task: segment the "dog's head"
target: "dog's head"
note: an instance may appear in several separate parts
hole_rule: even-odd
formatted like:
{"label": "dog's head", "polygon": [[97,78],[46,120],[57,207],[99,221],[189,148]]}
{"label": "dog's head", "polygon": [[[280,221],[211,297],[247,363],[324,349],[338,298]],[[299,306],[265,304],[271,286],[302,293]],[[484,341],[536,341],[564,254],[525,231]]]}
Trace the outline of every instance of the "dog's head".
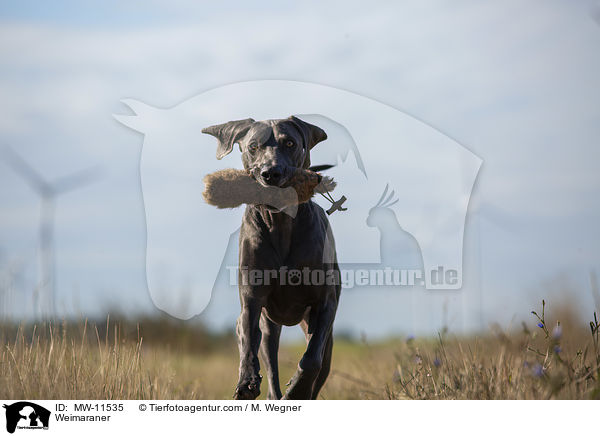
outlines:
{"label": "dog's head", "polygon": [[216,137],[218,141],[217,154],[217,159],[221,159],[232,151],[234,144],[238,143],[242,156],[242,161],[245,169],[263,186],[284,186],[294,172],[295,168],[308,168],[310,164],[310,150],[318,143],[328,138],[326,134],[321,128],[304,121],[294,116],[284,119],[257,121],[250,119],[233,121],[205,128],[201,131]]}

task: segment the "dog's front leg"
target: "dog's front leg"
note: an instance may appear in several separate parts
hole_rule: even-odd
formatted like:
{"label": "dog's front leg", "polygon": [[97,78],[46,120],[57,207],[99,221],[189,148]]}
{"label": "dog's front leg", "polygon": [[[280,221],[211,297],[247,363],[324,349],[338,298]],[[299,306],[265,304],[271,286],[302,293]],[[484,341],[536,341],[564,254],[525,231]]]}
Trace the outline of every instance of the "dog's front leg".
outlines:
{"label": "dog's front leg", "polygon": [[240,357],[239,379],[237,387],[234,394],[234,399],[248,400],[257,398],[260,393],[260,389],[261,377],[259,373],[260,369],[258,356],[258,352],[261,340],[261,332],[259,326],[259,321],[262,308],[262,304],[261,300],[254,298],[245,298],[242,296],[241,300],[242,306],[242,310],[237,322],[237,332]]}

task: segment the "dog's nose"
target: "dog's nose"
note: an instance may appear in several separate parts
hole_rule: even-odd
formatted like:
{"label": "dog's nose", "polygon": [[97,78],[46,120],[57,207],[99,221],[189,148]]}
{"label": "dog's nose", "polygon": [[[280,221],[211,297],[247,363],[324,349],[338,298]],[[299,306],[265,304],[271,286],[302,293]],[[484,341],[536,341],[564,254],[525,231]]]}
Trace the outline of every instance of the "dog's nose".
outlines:
{"label": "dog's nose", "polygon": [[281,180],[282,176],[282,171],[280,167],[276,166],[264,170],[261,172],[261,176],[264,181],[270,185],[278,185]]}

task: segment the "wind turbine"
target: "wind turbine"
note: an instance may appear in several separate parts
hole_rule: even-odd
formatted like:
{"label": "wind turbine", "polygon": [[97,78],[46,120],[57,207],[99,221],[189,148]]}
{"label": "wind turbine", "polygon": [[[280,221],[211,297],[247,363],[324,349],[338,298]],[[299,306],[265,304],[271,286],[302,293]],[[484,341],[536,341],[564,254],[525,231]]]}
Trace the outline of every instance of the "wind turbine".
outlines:
{"label": "wind turbine", "polygon": [[41,201],[40,216],[39,239],[40,272],[41,280],[39,285],[34,291],[34,310],[43,316],[48,314],[52,319],[56,314],[55,269],[54,223],[55,213],[55,206],[57,197],[63,194],[77,189],[98,179],[100,175],[100,166],[92,167],[57,179],[51,182],[47,181],[14,150],[10,147],[4,146],[4,160],[40,197]]}
{"label": "wind turbine", "polygon": [[482,232],[482,222],[486,222],[490,223],[499,229],[507,233],[513,234],[518,227],[522,224],[517,216],[513,215],[499,208],[490,202],[483,200],[478,196],[473,205],[469,204],[469,216],[474,222],[475,247],[473,247],[477,254],[477,281],[478,299],[477,303],[479,312],[479,327],[482,332],[485,326],[483,316],[485,290],[484,271],[484,252]]}

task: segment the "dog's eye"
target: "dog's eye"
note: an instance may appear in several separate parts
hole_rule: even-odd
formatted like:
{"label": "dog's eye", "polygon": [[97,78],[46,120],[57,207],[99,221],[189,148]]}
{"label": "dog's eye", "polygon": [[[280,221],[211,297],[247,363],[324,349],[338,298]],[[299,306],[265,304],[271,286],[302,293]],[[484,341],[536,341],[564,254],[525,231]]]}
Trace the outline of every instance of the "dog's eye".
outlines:
{"label": "dog's eye", "polygon": [[252,152],[256,151],[258,147],[257,143],[253,142],[249,144],[248,145],[248,150]]}
{"label": "dog's eye", "polygon": [[285,144],[288,147],[293,147],[295,145],[294,141],[290,140],[287,140]]}

